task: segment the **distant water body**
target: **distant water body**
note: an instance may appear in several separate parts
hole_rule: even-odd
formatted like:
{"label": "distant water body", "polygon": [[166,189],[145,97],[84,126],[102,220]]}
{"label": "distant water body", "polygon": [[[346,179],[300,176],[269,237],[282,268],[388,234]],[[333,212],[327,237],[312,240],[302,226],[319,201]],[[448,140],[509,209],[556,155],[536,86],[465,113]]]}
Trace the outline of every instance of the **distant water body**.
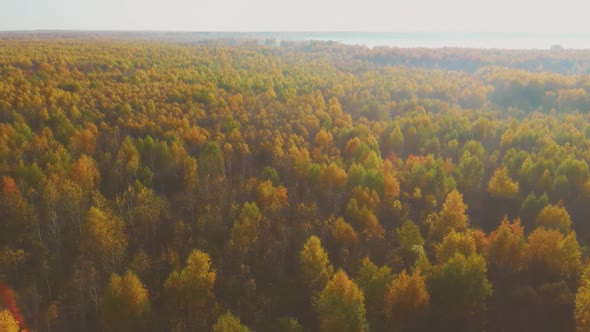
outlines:
{"label": "distant water body", "polygon": [[349,32],[326,33],[316,32],[303,37],[307,40],[335,41],[345,44],[373,47],[383,46],[409,48],[438,48],[445,47],[478,48],[517,49],[549,49],[554,46],[559,46],[569,49],[590,49],[590,33],[427,33],[419,32],[397,33]]}

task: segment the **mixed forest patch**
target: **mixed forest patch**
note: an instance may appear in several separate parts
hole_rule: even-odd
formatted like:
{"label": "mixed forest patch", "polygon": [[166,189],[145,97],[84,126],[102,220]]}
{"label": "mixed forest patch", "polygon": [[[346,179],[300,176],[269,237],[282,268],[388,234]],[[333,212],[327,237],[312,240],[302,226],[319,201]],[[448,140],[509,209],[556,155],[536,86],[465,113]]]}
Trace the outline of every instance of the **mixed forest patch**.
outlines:
{"label": "mixed forest patch", "polygon": [[0,45],[0,283],[10,289],[18,312],[0,303],[0,330],[18,331],[17,319],[33,331],[588,331],[590,327],[590,268],[586,268],[590,241],[590,76],[585,75],[590,54],[583,51],[506,51],[492,50],[367,48],[320,42],[287,42],[279,46],[216,42],[206,44],[109,40],[5,40]]}

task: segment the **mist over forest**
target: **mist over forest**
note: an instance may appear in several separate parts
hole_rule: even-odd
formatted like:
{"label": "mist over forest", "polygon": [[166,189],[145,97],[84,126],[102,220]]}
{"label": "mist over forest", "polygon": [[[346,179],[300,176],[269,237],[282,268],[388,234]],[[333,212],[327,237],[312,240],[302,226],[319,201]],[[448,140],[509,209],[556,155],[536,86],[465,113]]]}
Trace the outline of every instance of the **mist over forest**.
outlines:
{"label": "mist over forest", "polygon": [[0,327],[0,331],[489,331],[590,331],[590,166],[590,51],[548,45],[547,49],[408,48],[349,45],[335,41],[300,40],[310,33],[207,33],[88,31],[0,31]]}

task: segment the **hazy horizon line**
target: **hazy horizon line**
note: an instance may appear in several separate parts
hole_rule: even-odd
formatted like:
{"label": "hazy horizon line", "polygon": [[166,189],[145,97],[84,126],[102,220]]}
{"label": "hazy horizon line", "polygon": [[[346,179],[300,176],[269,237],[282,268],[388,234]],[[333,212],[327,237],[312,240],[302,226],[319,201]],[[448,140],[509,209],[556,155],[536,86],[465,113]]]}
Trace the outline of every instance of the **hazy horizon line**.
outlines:
{"label": "hazy horizon line", "polygon": [[363,34],[367,33],[388,34],[414,34],[418,33],[439,34],[497,34],[508,35],[512,34],[547,35],[590,35],[590,31],[527,31],[523,30],[519,31],[497,31],[485,30],[481,31],[461,30],[369,30],[188,30],[166,29],[113,29],[109,28],[101,29],[80,29],[58,28],[43,28],[39,29],[16,29],[0,30],[1,33],[10,32],[54,32],[58,31],[77,32],[166,32],[189,33],[356,33]]}

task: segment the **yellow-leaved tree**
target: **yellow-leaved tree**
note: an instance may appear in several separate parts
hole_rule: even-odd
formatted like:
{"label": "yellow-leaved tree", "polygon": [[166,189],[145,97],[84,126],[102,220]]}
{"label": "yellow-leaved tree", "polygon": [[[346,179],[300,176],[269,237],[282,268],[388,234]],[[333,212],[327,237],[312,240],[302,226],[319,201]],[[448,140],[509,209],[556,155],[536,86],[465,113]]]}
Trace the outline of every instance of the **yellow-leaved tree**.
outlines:
{"label": "yellow-leaved tree", "polygon": [[136,275],[132,271],[127,271],[124,276],[113,274],[102,296],[100,309],[103,326],[106,331],[142,331],[146,330],[151,308],[150,302],[148,296],[148,291]]}
{"label": "yellow-leaved tree", "polygon": [[508,169],[505,167],[500,167],[502,168],[496,169],[490,180],[488,184],[488,192],[491,196],[495,198],[508,199],[514,199],[518,197],[519,193],[519,186],[518,182],[514,181],[508,174]]}
{"label": "yellow-leaved tree", "polygon": [[469,218],[466,212],[468,206],[464,203],[462,194],[457,190],[453,190],[448,194],[440,212],[435,217],[431,225],[430,232],[430,239],[434,241],[439,241],[443,239],[446,234],[453,230],[457,232],[463,232],[467,231]]}
{"label": "yellow-leaved tree", "polygon": [[215,296],[213,292],[213,288],[216,278],[216,271],[211,268],[211,260],[208,254],[198,250],[194,250],[189,256],[186,261],[186,266],[180,271],[176,271],[172,272],[164,284],[164,294],[168,308],[168,312],[170,316],[170,324],[172,329],[191,330],[208,330],[211,325],[212,316],[215,310],[216,302]]}
{"label": "yellow-leaved tree", "polygon": [[342,332],[365,332],[369,330],[366,318],[366,311],[364,301],[364,295],[360,289],[347,275],[343,270],[339,270],[329,282],[320,294],[316,305],[316,309],[319,315],[320,331],[325,332],[339,331]]}
{"label": "yellow-leaved tree", "polygon": [[575,310],[576,332],[583,332],[590,331],[590,265],[585,268],[584,272],[581,277],[579,283],[579,287],[576,295],[575,304]]}

